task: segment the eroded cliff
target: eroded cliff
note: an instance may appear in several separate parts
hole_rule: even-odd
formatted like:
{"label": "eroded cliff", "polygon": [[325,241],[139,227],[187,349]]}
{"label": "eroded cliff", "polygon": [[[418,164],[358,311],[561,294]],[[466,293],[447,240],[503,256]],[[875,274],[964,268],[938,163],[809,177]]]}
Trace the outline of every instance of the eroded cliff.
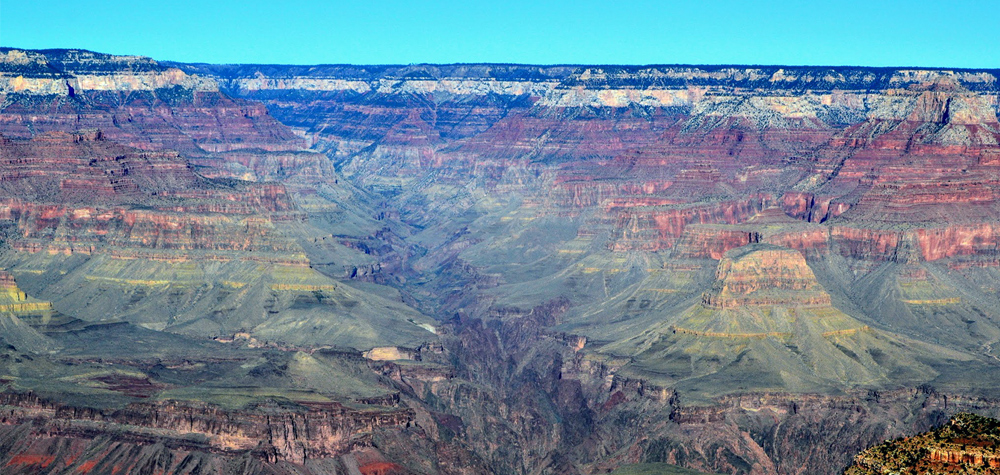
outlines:
{"label": "eroded cliff", "polygon": [[[4,265],[28,294],[51,303],[61,316],[4,323],[41,348],[63,348],[52,358],[15,346],[7,350],[4,383],[18,389],[45,386],[43,374],[60,374],[54,393],[77,403],[95,390],[118,408],[142,407],[146,414],[171,400],[206,400],[215,426],[255,404],[304,404],[317,397],[355,404],[388,404],[413,424],[371,430],[371,452],[318,449],[305,426],[328,416],[299,407],[301,437],[275,449],[286,462],[324,474],[296,451],[318,450],[336,473],[603,473],[625,463],[666,462],[726,473],[825,473],[848,465],[849,455],[883,439],[925,429],[957,409],[995,412],[996,341],[1000,341],[996,215],[1000,165],[997,71],[798,67],[429,65],[351,66],[184,65],[71,50],[31,51],[4,49],[0,77],[2,92]],[[41,437],[45,416],[14,467],[78,467],[41,449],[61,444],[107,450],[99,435]],[[240,470],[281,473],[273,458],[244,444],[217,454],[220,433],[206,431],[205,467],[247,460]],[[188,453],[169,435],[120,446],[129,462]],[[122,355],[148,341],[183,347],[208,344],[226,346],[180,362],[168,348],[155,348],[163,365]],[[354,354],[346,384],[323,383],[337,365],[322,351]],[[80,352],[98,334],[139,335],[111,351]],[[114,365],[112,372],[79,372],[69,362]],[[229,350],[243,352],[237,362],[219,358]]]}

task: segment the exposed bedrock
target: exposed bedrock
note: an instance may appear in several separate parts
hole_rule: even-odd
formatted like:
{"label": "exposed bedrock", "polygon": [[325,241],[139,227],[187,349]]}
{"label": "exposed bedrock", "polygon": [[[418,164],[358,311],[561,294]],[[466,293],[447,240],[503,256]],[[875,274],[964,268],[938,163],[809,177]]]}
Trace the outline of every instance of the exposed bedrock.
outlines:
{"label": "exposed bedrock", "polygon": [[[687,224],[735,224],[747,221],[757,209],[721,210],[757,195],[772,197],[758,207],[777,205],[795,219],[829,225],[830,242],[820,246],[815,230],[808,236],[777,238],[770,242],[876,260],[893,259],[903,238],[886,229],[904,224],[919,228],[940,228],[986,220],[995,213],[995,177],[988,167],[997,149],[997,96],[988,72],[783,68],[712,68],[708,67],[590,68],[495,66],[324,67],[310,70],[292,67],[244,67],[172,65],[199,77],[211,77],[231,94],[261,100],[338,162],[346,178],[368,187],[393,193],[419,183],[414,192],[400,194],[408,201],[431,189],[419,176],[456,189],[468,177],[479,186],[530,199],[548,208],[603,209],[602,219],[614,226],[607,246],[615,251],[671,249],[707,237],[680,239]],[[717,257],[728,248],[752,240],[725,230],[727,243],[685,255]],[[553,182],[539,197],[539,180],[511,182],[509,170],[522,168]],[[875,244],[860,243],[868,229]],[[972,252],[969,247],[957,244],[957,255]],[[924,258],[936,259],[940,252],[922,252]],[[424,224],[415,212],[405,218]]]}
{"label": "exposed bedrock", "polygon": [[235,149],[294,150],[303,145],[290,131],[268,115],[264,105],[230,98],[220,93],[214,80],[205,77],[191,76],[176,68],[165,67],[148,58],[132,56],[114,56],[76,50],[51,51],[46,54],[5,48],[0,65],[0,84],[6,99],[0,119],[0,134],[12,137],[28,137],[50,131],[72,131],[91,128],[101,129],[112,140],[144,149],[171,149],[191,153],[217,152]]}
{"label": "exposed bedrock", "polygon": [[[188,65],[70,50],[34,51],[0,49],[0,262],[18,286],[0,276],[13,316],[3,315],[2,387],[40,387],[77,401],[7,401],[0,440],[3,470],[112,472],[115,467],[170,473],[221,468],[239,473],[606,473],[628,462],[667,462],[723,473],[833,473],[849,465],[853,454],[881,440],[925,429],[956,410],[995,413],[1000,251],[1000,161],[997,71],[705,66],[595,67],[492,65],[325,66]],[[189,388],[189,399],[208,399],[219,389],[256,402],[237,409],[175,402]],[[359,365],[320,365],[317,347],[349,352]],[[121,403],[111,409],[83,410],[79,400],[94,395]],[[261,352],[233,362],[203,348]],[[103,330],[135,336],[127,341],[92,337]],[[346,397],[345,393],[386,385],[392,391]],[[347,402],[310,407],[317,395]],[[44,322],[46,302],[65,316]],[[157,354],[142,364],[124,352]],[[194,347],[194,357],[165,354]]]}
{"label": "exposed bedrock", "polygon": [[174,152],[147,152],[116,144],[97,132],[89,134],[70,134],[54,132],[28,140],[3,138],[0,147],[5,165],[0,180],[0,219],[13,221],[18,231],[11,247],[24,251],[77,252],[88,253],[134,248],[174,250],[237,250],[292,254],[301,250],[275,229],[275,220],[296,219],[294,205],[280,184],[227,183],[208,180],[194,173],[189,163]]}
{"label": "exposed bedrock", "polygon": [[[44,425],[35,429],[56,436],[70,436],[121,430],[139,439],[146,438],[155,440],[157,436],[176,439],[175,444],[183,447],[187,438],[192,448],[215,452],[229,451],[235,453],[254,451],[267,462],[287,461],[301,464],[309,459],[341,455],[350,451],[353,446],[366,444],[365,435],[381,427],[405,426],[413,421],[410,411],[351,410],[338,404],[318,405],[298,411],[252,411],[228,411],[213,407],[186,406],[174,403],[150,404],[134,404],[120,410],[109,412],[68,407],[42,400],[31,394],[3,394],[3,423],[16,425],[44,420]],[[203,437],[190,437],[193,433]]]}
{"label": "exposed bedrock", "polygon": [[387,364],[381,370],[399,383],[404,400],[414,403],[418,421],[437,421],[439,438],[460,437],[495,472],[572,473],[598,473],[625,463],[667,462],[716,473],[836,473],[850,464],[853,454],[879,441],[926,429],[945,420],[948,414],[965,411],[994,415],[1000,406],[992,399],[941,394],[931,386],[899,390],[859,390],[838,396],[776,392],[749,392],[713,399],[710,404],[688,402],[683,392],[620,371],[629,360],[594,356],[579,349],[577,337],[540,331],[547,320],[560,318],[563,303],[553,302],[545,306],[520,310],[508,309],[506,323],[463,320],[445,340],[445,351],[456,364],[454,371]]}
{"label": "exposed bedrock", "polygon": [[808,306],[813,305],[830,305],[830,297],[821,287],[800,253],[790,250],[775,248],[763,248],[762,250],[743,255],[734,253],[722,259],[716,272],[716,284],[711,292],[704,297],[705,304],[721,308],[732,308],[746,306],[779,305]]}

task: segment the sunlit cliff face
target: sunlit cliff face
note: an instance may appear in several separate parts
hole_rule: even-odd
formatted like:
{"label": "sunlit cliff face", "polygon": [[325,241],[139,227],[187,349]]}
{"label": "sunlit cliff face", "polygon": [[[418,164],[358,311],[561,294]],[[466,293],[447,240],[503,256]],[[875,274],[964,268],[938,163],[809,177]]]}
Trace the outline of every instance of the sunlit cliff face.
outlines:
{"label": "sunlit cliff face", "polygon": [[15,447],[0,462],[23,472],[140,470],[148,460],[165,473],[238,466],[238,473],[604,473],[634,462],[664,462],[723,473],[817,473],[849,465],[852,455],[883,439],[928,428],[958,409],[997,413],[994,346],[999,339],[1000,129],[995,72],[779,67],[590,67],[495,65],[325,66],[187,65],[77,51],[36,52],[5,49],[0,54],[0,291],[0,385],[7,413],[0,413],[0,446]]}

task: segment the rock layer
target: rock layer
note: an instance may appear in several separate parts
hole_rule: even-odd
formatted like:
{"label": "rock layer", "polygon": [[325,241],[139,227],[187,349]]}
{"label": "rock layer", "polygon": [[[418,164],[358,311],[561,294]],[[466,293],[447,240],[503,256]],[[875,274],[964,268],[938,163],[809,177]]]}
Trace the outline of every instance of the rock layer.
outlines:
{"label": "rock layer", "polygon": [[954,415],[948,423],[927,433],[885,442],[864,451],[855,458],[854,464],[844,471],[847,475],[894,473],[920,474],[927,473],[945,474],[956,473],[977,473],[990,474],[1000,472],[1000,456],[997,452],[998,444],[997,420],[966,413]]}
{"label": "rock layer", "polygon": [[270,150],[296,150],[302,145],[292,133],[271,118],[262,105],[233,99],[220,93],[214,80],[187,74],[176,68],[165,67],[148,58],[133,56],[116,56],[77,50],[48,50],[40,52],[3,48],[0,52],[0,88],[6,100],[0,119],[0,135],[22,138],[52,131],[73,131],[90,128],[100,129],[111,139],[141,149],[172,149],[190,153],[250,148]]}
{"label": "rock layer", "polygon": [[[998,72],[877,68],[652,66],[648,67],[475,65],[346,66],[186,65],[68,50],[35,52],[5,49],[0,64],[0,134],[4,135],[1,261],[28,292],[85,321],[116,317],[136,324],[4,320],[5,328],[73,344],[52,357],[15,347],[0,350],[6,370],[0,385],[53,387],[58,394],[98,394],[119,406],[170,394],[209,399],[219,387],[276,404],[390,385],[399,395],[356,394],[349,401],[409,407],[417,427],[377,428],[371,438],[385,457],[338,459],[337,473],[409,471],[420,473],[605,473],[624,463],[667,462],[727,473],[802,473],[847,465],[841,454],[937,421],[959,403],[986,413],[997,406],[983,380],[996,371],[995,343],[1000,339],[997,290]],[[148,340],[193,345],[172,332],[216,339],[195,341],[259,352],[233,362],[163,354],[164,363],[123,358],[117,347],[142,348]],[[339,376],[316,347],[363,349],[373,361]],[[140,335],[80,357],[86,336],[102,332]],[[24,452],[14,467],[50,465],[44,443]],[[269,463],[267,454],[239,445],[257,463]],[[122,448],[150,451],[151,440]],[[306,396],[288,389],[311,386]]]}
{"label": "rock layer", "polygon": [[707,306],[719,308],[733,308],[751,306],[788,305],[800,307],[805,306],[827,306],[831,304],[830,297],[819,284],[800,253],[794,251],[781,249],[771,249],[750,251],[746,249],[738,253],[731,253],[722,259],[716,272],[716,286],[702,298]]}

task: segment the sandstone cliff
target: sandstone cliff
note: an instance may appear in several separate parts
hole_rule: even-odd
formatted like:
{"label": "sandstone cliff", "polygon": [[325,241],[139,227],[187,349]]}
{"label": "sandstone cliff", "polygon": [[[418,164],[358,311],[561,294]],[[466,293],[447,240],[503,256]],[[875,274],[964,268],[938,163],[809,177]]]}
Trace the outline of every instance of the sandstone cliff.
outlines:
{"label": "sandstone cliff", "polygon": [[[0,52],[0,91],[5,96],[0,134],[10,137],[27,137],[50,131],[73,131],[88,128],[99,128],[111,139],[140,148],[180,150],[186,152],[220,151],[244,148],[257,148],[269,150],[295,150],[301,145],[289,131],[272,119],[262,105],[232,99],[221,93],[214,79],[189,75],[179,69],[166,67],[148,58],[133,56],[115,56],[79,50],[28,51],[4,48]],[[38,115],[38,107],[43,107],[47,113]]]}
{"label": "sandstone cliff", "polygon": [[[10,319],[7,328],[27,328],[65,347],[55,356],[7,348],[2,385],[49,388],[74,403],[94,394],[121,407],[155,397],[226,401],[225,397],[301,401],[390,384],[417,425],[373,431],[380,457],[331,455],[339,472],[603,473],[625,463],[665,462],[730,473],[815,473],[848,465],[845,453],[937,423],[957,406],[987,414],[995,409],[996,342],[1000,342],[997,171],[1000,161],[997,71],[798,67],[429,65],[353,66],[184,65],[71,50],[2,50],[0,132],[4,135],[2,225],[5,246],[0,259],[26,292],[70,316],[47,323]],[[61,435],[47,440],[37,432],[16,467],[67,467],[39,447],[93,443]],[[130,463],[167,452],[145,439],[120,448]],[[370,350],[371,363],[331,364],[319,352]],[[267,453],[242,450],[213,455],[273,469]],[[381,393],[351,395],[349,403],[398,404]],[[239,360],[227,359],[201,345],[231,345]],[[171,353],[170,346],[200,349],[190,361]],[[163,361],[121,356],[126,352],[153,353]],[[214,420],[228,419],[231,409],[212,409]],[[302,446],[282,443],[282,455]]]}

